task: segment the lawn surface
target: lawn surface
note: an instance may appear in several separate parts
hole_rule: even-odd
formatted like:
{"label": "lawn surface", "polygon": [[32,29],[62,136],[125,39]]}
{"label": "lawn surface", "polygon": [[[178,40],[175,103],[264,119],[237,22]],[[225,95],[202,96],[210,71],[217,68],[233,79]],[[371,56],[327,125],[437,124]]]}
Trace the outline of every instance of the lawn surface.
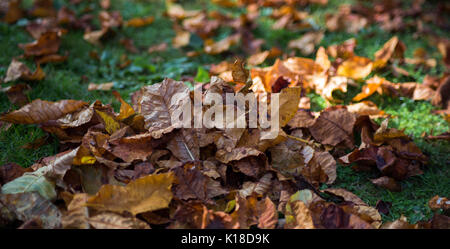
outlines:
{"label": "lawn surface", "polygon": [[[58,64],[47,64],[42,67],[47,76],[44,80],[31,85],[33,89],[27,94],[30,101],[39,98],[46,100],[75,99],[89,101],[100,100],[105,104],[111,103],[118,111],[119,104],[109,91],[87,91],[88,83],[114,82],[114,88],[129,102],[130,93],[138,90],[141,86],[160,82],[165,76],[179,80],[186,76],[201,77],[202,72],[210,70],[208,65],[226,60],[239,52],[238,48],[232,48],[230,53],[214,56],[204,54],[190,58],[185,55],[186,51],[201,49],[203,45],[201,38],[192,36],[188,47],[181,49],[169,47],[166,51],[150,54],[146,52],[148,47],[164,42],[170,43],[175,34],[171,20],[164,16],[165,5],[164,1],[112,0],[111,10],[120,10],[124,20],[134,17],[155,16],[155,22],[146,27],[121,29],[114,37],[106,41],[102,47],[94,46],[83,40],[83,31],[71,31],[63,37],[60,53],[69,52],[69,58],[66,62]],[[392,116],[390,127],[405,129],[405,133],[412,136],[415,142],[431,160],[422,175],[409,178],[401,182],[403,191],[397,193],[376,187],[368,179],[375,178],[376,174],[355,172],[349,167],[338,166],[338,177],[334,184],[328,187],[344,188],[354,193],[373,207],[379,199],[393,204],[390,214],[382,217],[384,221],[397,219],[403,214],[413,223],[431,218],[432,213],[427,204],[428,200],[434,196],[450,196],[450,145],[448,141],[428,141],[421,137],[423,132],[439,134],[449,130],[449,124],[440,116],[430,114],[437,108],[425,101],[415,101],[405,98],[394,99],[386,96],[375,95],[369,98],[381,109]],[[21,148],[26,144],[46,134],[38,127],[33,125],[13,125],[9,130],[0,132],[0,165],[10,162],[14,162],[24,167],[29,167],[37,160],[43,157],[53,155],[59,152],[59,144],[55,137],[50,143],[33,150]],[[355,54],[373,59],[373,54],[394,35],[372,25],[355,34],[336,32],[326,32],[319,46],[327,46],[340,43],[353,37],[358,41]],[[13,57],[21,55],[23,51],[17,47],[17,43],[27,43],[33,40],[24,29],[27,20],[23,19],[13,25],[0,23],[0,76],[4,76]],[[311,30],[301,30],[297,32],[270,29],[273,21],[267,17],[273,9],[263,8],[254,35],[267,41],[264,47],[268,49],[275,45],[283,49],[287,48],[287,42]],[[389,71],[380,75],[393,82],[422,81],[425,75],[441,76],[445,70],[440,62],[436,67],[430,69],[422,67],[404,66],[411,76],[396,77]],[[414,37],[412,32],[405,30],[395,34],[407,45],[405,57],[411,57],[414,50],[419,47],[425,48],[431,58],[441,59],[438,50],[421,37]],[[312,15],[311,22],[318,28],[324,27],[324,14],[334,12],[343,1],[331,1],[327,6],[308,6],[305,10]],[[215,8],[228,13],[239,14],[242,10],[221,8],[203,0],[181,1],[185,9]],[[123,37],[132,39],[141,52],[136,54],[129,54],[119,42]],[[325,101],[318,95],[311,93],[312,109],[317,112],[325,107]],[[5,112],[16,109],[9,101],[4,93],[0,93],[0,111]],[[67,5],[78,12],[87,7],[99,8],[95,1],[85,1],[78,5]],[[350,87],[349,92],[341,96],[347,103],[360,91],[360,87]],[[116,67],[125,52],[131,60],[131,65],[123,69]],[[230,30],[220,29],[215,38],[218,40],[229,35]],[[92,51],[97,51],[100,60],[94,60],[88,55]],[[54,3],[59,6],[66,5],[66,1],[58,0]],[[274,59],[265,62],[262,66],[273,65]],[[440,35],[449,37],[450,33],[439,30]],[[28,66],[33,70],[35,66],[30,59]]]}

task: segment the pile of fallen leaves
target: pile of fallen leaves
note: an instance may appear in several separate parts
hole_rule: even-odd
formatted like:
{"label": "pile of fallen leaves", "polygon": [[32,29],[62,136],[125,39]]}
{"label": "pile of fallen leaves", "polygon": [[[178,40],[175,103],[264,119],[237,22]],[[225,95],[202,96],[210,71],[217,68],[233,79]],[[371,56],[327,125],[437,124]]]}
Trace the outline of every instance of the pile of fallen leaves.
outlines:
{"label": "pile of fallen leaves", "polygon": [[[172,113],[188,99],[196,97],[183,82],[166,79],[160,83],[143,87],[132,95],[133,107],[115,93],[115,97],[121,102],[120,112],[116,114],[112,108],[97,101],[91,104],[75,100],[52,102],[37,99],[18,110],[2,115],[0,121],[21,124],[38,124],[44,131],[56,135],[68,150],[50,157],[43,158],[26,170],[14,163],[2,167],[1,220],[4,226],[16,220],[24,221],[20,227],[65,228],[147,228],[154,226],[173,228],[247,228],[254,226],[261,228],[369,228],[414,226],[402,220],[382,225],[379,211],[345,189],[333,189],[317,190],[321,183],[332,184],[336,178],[336,162],[332,154],[342,148],[354,149],[351,153],[340,158],[343,163],[362,162],[368,167],[377,167],[383,177],[373,180],[375,184],[393,188],[397,180],[421,173],[420,168],[428,160],[403,131],[387,128],[387,120],[380,127],[367,116],[351,112],[344,106],[330,107],[314,117],[309,110],[300,109],[301,87],[285,87],[280,90],[280,132],[276,138],[268,139],[264,137],[262,128],[178,128],[171,121]],[[234,92],[232,85],[214,76],[209,83],[195,86],[202,89],[203,97],[209,93],[223,94]],[[238,65],[232,73],[236,76],[249,74]],[[355,149],[355,134],[361,135],[361,145]],[[434,220],[420,226],[434,226]],[[204,109],[195,115],[206,115]]]}
{"label": "pile of fallen leaves", "polygon": [[[380,177],[370,180],[376,185],[394,191],[402,191],[399,181],[421,174],[428,160],[411,138],[401,130],[389,128],[387,118],[379,125],[372,118],[388,116],[370,101],[359,102],[375,93],[431,101],[448,120],[450,109],[449,89],[450,77],[447,73],[443,77],[426,76],[423,82],[394,83],[376,75],[387,68],[398,74],[408,74],[398,65],[409,64],[433,67],[438,63],[419,48],[412,58],[404,58],[405,45],[395,36],[376,52],[373,60],[355,54],[356,40],[350,39],[341,44],[318,48],[315,59],[283,55],[280,49],[261,50],[263,41],[252,36],[260,6],[276,7],[270,17],[276,20],[272,29],[297,29],[311,26],[307,21],[308,13],[296,10],[295,6],[311,3],[326,4],[327,0],[294,1],[267,0],[227,1],[217,0],[216,4],[226,7],[245,7],[247,12],[236,18],[214,11],[189,11],[169,1],[166,15],[174,21],[175,36],[172,42],[172,47],[181,48],[189,44],[191,33],[203,38],[204,50],[186,52],[191,57],[203,53],[214,55],[223,53],[240,43],[250,66],[261,65],[267,58],[277,58],[273,66],[246,70],[241,60],[212,65],[210,82],[193,86],[203,94],[199,97],[181,81],[166,79],[161,83],[145,86],[131,96],[132,104],[125,102],[117,92],[112,92],[121,105],[119,113],[99,101],[88,103],[78,100],[62,100],[53,102],[37,99],[29,103],[23,92],[30,87],[25,84],[18,84],[4,89],[10,101],[22,108],[0,116],[0,122],[12,124],[33,124],[59,139],[63,152],[41,159],[27,169],[13,163],[0,167],[0,226],[30,228],[247,228],[255,226],[259,228],[448,228],[449,216],[436,214],[430,221],[410,225],[404,216],[395,221],[382,224],[380,213],[387,213],[389,204],[381,201],[373,208],[347,190],[334,188],[320,189],[324,184],[331,185],[336,179],[336,161],[359,170],[377,170]],[[93,14],[78,15],[64,7],[55,11],[52,1],[38,0],[27,14],[39,18],[27,24],[26,29],[36,41],[19,45],[24,51],[22,58],[33,58],[37,69],[33,72],[17,58],[13,58],[3,81],[40,81],[46,76],[40,65],[51,62],[64,62],[68,55],[58,55],[62,37],[67,28],[84,30],[84,40],[96,45],[128,26],[139,27],[152,24],[152,16],[124,21],[118,11],[108,11],[109,1],[100,1],[103,10],[99,13],[100,28],[92,24]],[[202,102],[204,107],[193,115],[202,118],[210,106],[204,97],[209,93],[254,93],[266,102],[272,93],[280,93],[280,131],[275,138],[264,137],[264,128],[180,128],[170,120],[175,111],[188,100]],[[328,31],[343,30],[356,33],[370,22],[382,23],[383,28],[392,31],[411,24],[403,23],[403,16],[424,15],[420,10],[421,1],[415,1],[412,9],[404,12],[395,0],[391,9],[386,1],[379,1],[376,10],[369,15],[363,5],[355,7],[342,6],[337,13],[325,17]],[[306,55],[313,54],[325,31],[312,31],[290,42],[288,47]],[[18,0],[8,1],[3,21],[14,23],[25,15]],[[363,84],[361,93],[354,97],[350,106],[334,105],[344,102],[333,95],[336,90],[347,93],[347,87]],[[321,112],[312,112],[306,92],[318,92],[330,106]],[[448,210],[449,202],[446,198],[437,196],[429,201],[430,208]],[[233,34],[219,41],[211,39],[218,28],[224,26],[231,28]],[[447,68],[449,44],[446,40],[437,40]],[[132,40],[124,39],[120,43],[131,53],[139,52]],[[166,49],[168,45],[162,43],[148,49],[149,53]],[[112,83],[108,85],[93,85],[90,89],[111,89]],[[431,138],[449,139],[447,133]],[[121,68],[131,64],[125,56]],[[375,76],[364,81],[373,72]],[[436,16],[433,22],[441,22]]]}

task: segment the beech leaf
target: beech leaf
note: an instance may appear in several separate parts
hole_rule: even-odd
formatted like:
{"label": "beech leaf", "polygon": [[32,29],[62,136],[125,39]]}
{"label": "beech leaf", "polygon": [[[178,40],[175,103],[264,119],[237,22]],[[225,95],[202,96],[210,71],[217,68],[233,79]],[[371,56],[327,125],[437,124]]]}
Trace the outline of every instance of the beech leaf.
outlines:
{"label": "beech leaf", "polygon": [[163,174],[154,174],[143,177],[131,182],[125,186],[109,185],[103,185],[95,196],[89,198],[86,204],[88,206],[96,209],[117,212],[122,212],[127,211],[134,215],[145,212],[152,211],[168,207],[168,205],[172,198],[171,188],[173,180],[173,173],[165,173]]}

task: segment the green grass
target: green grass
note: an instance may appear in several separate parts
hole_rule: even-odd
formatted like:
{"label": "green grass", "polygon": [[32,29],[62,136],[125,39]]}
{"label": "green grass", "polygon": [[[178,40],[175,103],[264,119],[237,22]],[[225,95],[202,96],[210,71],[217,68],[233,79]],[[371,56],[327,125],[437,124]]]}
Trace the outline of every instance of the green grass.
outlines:
{"label": "green grass", "polygon": [[[124,19],[151,15],[156,17],[154,23],[146,27],[116,30],[116,35],[105,42],[101,48],[93,46],[83,40],[83,32],[71,30],[63,38],[60,53],[69,52],[69,59],[66,63],[44,65],[43,69],[48,75],[43,81],[31,84],[32,88],[28,96],[30,100],[38,98],[53,101],[63,99],[79,99],[87,101],[101,100],[104,104],[112,104],[116,109],[119,105],[110,92],[87,91],[88,83],[116,82],[114,88],[120,92],[125,99],[129,101],[129,94],[144,85],[160,82],[164,77],[179,79],[183,76],[195,76],[199,72],[198,78],[204,78],[202,69],[208,69],[207,65],[232,58],[233,53],[240,53],[239,47],[234,47],[230,54],[213,56],[203,54],[199,57],[189,58],[185,56],[185,51],[200,50],[204,47],[200,38],[193,36],[188,47],[181,49],[170,48],[163,52],[152,54],[145,53],[148,47],[163,42],[170,43],[174,35],[171,21],[163,15],[164,1],[133,1],[117,0],[112,2],[111,9],[120,11]],[[381,200],[393,203],[390,214],[382,218],[386,220],[392,220],[404,214],[413,222],[430,218],[432,214],[426,203],[433,195],[450,196],[450,177],[449,173],[450,157],[449,141],[426,141],[419,136],[424,132],[440,133],[449,130],[449,124],[439,116],[430,113],[437,108],[429,103],[402,98],[396,99],[375,94],[369,98],[388,114],[392,115],[391,126],[402,129],[414,138],[419,147],[430,157],[430,163],[425,167],[423,175],[410,178],[402,182],[403,191],[396,194],[374,186],[368,179],[377,177],[377,173],[362,173],[353,171],[350,167],[339,166],[336,183],[327,187],[337,187],[349,189],[371,205]],[[0,132],[0,166],[10,161],[29,168],[37,159],[55,154],[60,150],[57,139],[36,150],[23,149],[22,146],[46,134],[36,126],[14,125],[9,130]],[[324,28],[324,15],[336,11],[342,1],[331,1],[326,7],[315,5],[309,6],[304,9],[312,14],[309,20],[313,28],[295,31],[274,30],[270,28],[274,21],[268,17],[271,12],[271,8],[263,8],[254,33],[256,37],[263,38],[266,42],[263,47],[267,49],[276,46],[285,49],[289,40],[301,37],[306,32]],[[373,54],[393,35],[375,26],[370,26],[355,35],[341,32],[326,32],[324,38],[319,45],[324,46],[340,43],[354,36],[358,43],[355,53],[373,59]],[[0,76],[4,76],[12,58],[20,55],[24,52],[17,47],[17,43],[26,43],[34,40],[23,30],[27,20],[22,20],[12,26],[0,22]],[[441,62],[436,68],[429,69],[422,67],[402,66],[410,73],[410,77],[396,77],[388,70],[377,72],[377,74],[393,82],[422,81],[426,74],[441,76],[444,70]],[[406,30],[396,34],[407,46],[406,57],[411,57],[415,49],[421,47],[426,49],[430,56],[440,61],[441,57],[436,48],[429,44],[424,37],[414,38],[412,30]],[[239,9],[226,9],[212,5],[208,0],[191,0],[182,2],[186,9],[194,9],[207,7],[237,16],[243,11]],[[128,54],[119,42],[123,38],[131,38],[141,51],[137,54]],[[310,93],[312,107],[312,111],[321,111],[327,104],[318,94]],[[4,93],[0,93],[0,113],[16,109],[8,100]],[[360,91],[361,87],[350,87],[347,94],[335,93],[347,103]],[[91,7],[98,11],[98,5],[93,2],[83,2],[77,6],[68,5],[79,13],[86,7]],[[130,66],[124,69],[118,69],[117,65],[124,53],[132,62]],[[215,36],[216,41],[231,31],[223,27]],[[89,56],[89,51],[96,51],[101,58],[98,62]],[[59,0],[54,2],[58,7],[66,4],[66,0]],[[441,36],[450,35],[441,30],[436,30]],[[34,70],[33,62],[28,59],[27,64]],[[265,66],[272,65],[273,59],[262,64]]]}

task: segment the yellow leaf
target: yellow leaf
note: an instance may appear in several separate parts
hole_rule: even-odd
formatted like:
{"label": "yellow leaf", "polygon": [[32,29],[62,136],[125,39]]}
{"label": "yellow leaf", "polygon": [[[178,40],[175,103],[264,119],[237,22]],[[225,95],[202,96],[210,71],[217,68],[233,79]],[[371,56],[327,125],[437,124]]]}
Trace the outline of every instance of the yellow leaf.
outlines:
{"label": "yellow leaf", "polygon": [[338,68],[337,73],[340,76],[344,76],[357,80],[362,79],[368,76],[371,72],[373,67],[373,63],[370,59],[363,57],[357,56],[353,56],[348,59],[341,64]]}
{"label": "yellow leaf", "polygon": [[81,163],[84,164],[94,164],[96,160],[96,158],[91,156],[85,156],[81,158]]}
{"label": "yellow leaf", "polygon": [[117,121],[116,121],[114,117],[104,112],[96,110],[96,113],[100,116],[104,123],[105,129],[109,134],[111,134],[115,132],[116,130],[120,129],[120,123]]}
{"label": "yellow leaf", "polygon": [[135,114],[135,112],[133,108],[126,102],[121,98],[120,94],[116,91],[114,91],[113,94],[121,103],[120,112],[118,116],[117,115],[117,119],[122,121],[128,118],[134,114]]}
{"label": "yellow leaf", "polygon": [[173,172],[168,173],[148,175],[131,182],[125,186],[112,185],[108,184],[101,187],[97,194],[89,199],[86,205],[95,209],[104,210],[115,212],[122,212],[127,211],[134,215],[141,213],[162,209],[168,207],[173,195],[172,196],[171,187],[174,179]]}
{"label": "yellow leaf", "polygon": [[72,164],[75,165],[84,165],[88,164],[91,165],[95,163],[96,162],[96,158],[92,156],[91,151],[86,147],[82,145],[81,145],[78,150],[75,157],[74,158]]}
{"label": "yellow leaf", "polygon": [[149,17],[137,18],[133,18],[125,22],[125,26],[130,27],[143,27],[148,25],[154,22],[154,17],[150,16]]}
{"label": "yellow leaf", "polygon": [[399,40],[397,36],[394,36],[388,41],[384,44],[382,48],[375,52],[374,57],[375,57],[374,62],[374,68],[381,68],[385,66],[391,58],[403,58],[403,54],[406,49],[405,45],[400,41]]}
{"label": "yellow leaf", "polygon": [[370,96],[374,93],[380,88],[384,81],[384,79],[377,76],[376,76],[367,80],[365,85],[362,87],[362,91],[356,95],[353,99],[353,101],[361,101],[361,100]]}
{"label": "yellow leaf", "polygon": [[288,88],[284,88],[280,93],[279,106],[279,117],[280,127],[284,127],[294,116],[297,111],[300,99],[301,88],[299,87],[292,87]]}

